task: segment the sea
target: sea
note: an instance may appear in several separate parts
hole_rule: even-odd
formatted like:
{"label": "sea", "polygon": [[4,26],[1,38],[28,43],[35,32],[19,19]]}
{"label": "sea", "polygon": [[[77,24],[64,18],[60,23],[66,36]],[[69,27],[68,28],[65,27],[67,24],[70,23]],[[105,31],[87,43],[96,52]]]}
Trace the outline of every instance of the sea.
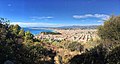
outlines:
{"label": "sea", "polygon": [[37,35],[41,33],[42,32],[54,32],[54,30],[52,30],[45,28],[22,28],[26,31],[30,31],[33,35]]}

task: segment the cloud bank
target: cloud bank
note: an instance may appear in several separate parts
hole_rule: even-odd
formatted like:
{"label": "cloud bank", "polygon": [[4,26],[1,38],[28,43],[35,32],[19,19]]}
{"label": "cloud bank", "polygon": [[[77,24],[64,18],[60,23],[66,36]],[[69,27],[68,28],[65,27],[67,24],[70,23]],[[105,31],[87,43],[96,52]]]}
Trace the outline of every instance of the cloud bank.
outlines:
{"label": "cloud bank", "polygon": [[51,16],[41,16],[43,17],[36,16],[32,16],[34,17],[29,17],[34,20],[39,19],[39,20],[50,19],[55,18]]}
{"label": "cloud bank", "polygon": [[77,19],[88,18],[97,18],[103,20],[105,20],[109,18],[111,16],[104,14],[86,14],[84,15],[73,15],[73,18]]}
{"label": "cloud bank", "polygon": [[15,24],[13,25],[17,24],[23,27],[48,27],[48,26],[52,27],[57,26],[61,26],[58,24],[48,23],[36,22],[12,22],[9,24]]}

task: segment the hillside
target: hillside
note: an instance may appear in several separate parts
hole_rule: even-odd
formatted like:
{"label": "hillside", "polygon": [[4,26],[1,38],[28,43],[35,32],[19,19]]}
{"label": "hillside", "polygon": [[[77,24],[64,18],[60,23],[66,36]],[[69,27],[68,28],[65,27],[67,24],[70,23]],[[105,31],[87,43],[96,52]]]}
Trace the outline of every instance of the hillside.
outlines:
{"label": "hillside", "polygon": [[[30,31],[25,32],[19,25],[9,25],[9,20],[7,20],[3,18],[0,19],[0,58],[0,64],[119,64],[120,62],[120,27],[120,16],[114,16],[104,22],[104,25],[98,27],[98,31],[97,32],[95,31],[96,36],[95,36],[94,36],[93,40],[88,40],[84,42],[78,41],[65,40],[66,39],[60,40],[53,39],[47,38],[42,37],[45,35],[48,37],[52,34],[53,38],[55,34],[56,38],[58,37],[56,33],[50,33],[44,34],[39,38],[37,37],[36,39],[34,35],[30,33]],[[80,30],[69,30],[66,31],[62,29],[62,31],[60,28],[60,32],[62,32],[58,35],[62,35],[61,34],[68,37],[69,38],[74,36],[80,33],[81,34]],[[94,34],[94,30],[93,32],[91,31],[82,30],[82,33],[87,35],[88,36],[82,35],[87,39],[89,37],[88,35],[93,34]],[[94,37],[95,39],[97,35],[99,38],[94,40]],[[76,37],[77,38],[80,36]],[[79,33],[76,33],[77,32]],[[43,39],[40,39],[41,38]]]}

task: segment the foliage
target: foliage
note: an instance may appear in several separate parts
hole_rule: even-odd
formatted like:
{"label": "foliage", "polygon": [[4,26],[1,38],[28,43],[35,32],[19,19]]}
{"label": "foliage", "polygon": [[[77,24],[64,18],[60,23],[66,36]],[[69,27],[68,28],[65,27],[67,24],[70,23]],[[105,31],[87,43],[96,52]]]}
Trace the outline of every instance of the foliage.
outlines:
{"label": "foliage", "polygon": [[120,16],[112,16],[110,19],[105,21],[103,26],[100,26],[98,29],[98,35],[102,38],[100,39],[105,39],[116,40],[120,40]]}
{"label": "foliage", "polygon": [[119,50],[120,46],[117,47],[111,51],[107,50],[109,49],[103,46],[105,45],[101,44],[99,45],[93,49],[89,51],[87,51],[87,52],[80,55],[77,55],[72,58],[69,62],[71,63],[69,64],[79,64],[77,63],[86,64],[119,64],[120,62],[120,53],[119,55],[120,51],[120,48]]}
{"label": "foliage", "polygon": [[[53,64],[54,60],[54,56],[57,55],[51,51],[53,50],[49,50],[43,47],[41,43],[34,43],[39,40],[33,38],[34,36],[28,31],[26,32],[22,29],[21,28],[19,25],[10,25],[9,26],[8,21],[10,21],[3,18],[1,18],[0,21],[0,53],[1,51],[0,56],[0,64],[4,64],[7,61],[9,61],[15,64],[45,64],[43,63],[49,64]],[[22,42],[27,42],[28,45],[26,45]],[[48,60],[45,58],[48,57],[52,59]]]}
{"label": "foliage", "polygon": [[120,16],[112,16],[110,19],[105,21],[103,26],[100,26],[98,29],[98,34],[101,38],[101,44],[100,44],[89,51],[88,50],[84,53],[80,54],[82,55],[77,55],[72,58],[69,62],[71,63],[69,64],[80,64],[78,63],[85,64],[120,64],[120,53],[119,55],[120,51]]}
{"label": "foliage", "polygon": [[25,35],[25,31],[22,29],[21,29],[18,34],[20,37],[24,37]]}
{"label": "foliage", "polygon": [[72,50],[70,51],[76,51],[74,50],[81,51],[82,51],[84,47],[82,47],[84,46],[77,42],[73,42],[68,45],[68,49]]}
{"label": "foliage", "polygon": [[107,61],[108,60],[107,62],[110,64],[120,64],[120,46],[117,47],[111,51],[107,57]]}
{"label": "foliage", "polygon": [[101,45],[97,47],[96,47],[93,49],[87,52],[80,55],[77,55],[72,58],[69,62],[71,63],[69,64],[77,64],[79,63],[84,64],[105,64],[105,63],[106,58],[105,60],[106,56],[107,53],[105,47],[104,49]]}
{"label": "foliage", "polygon": [[61,33],[55,32],[40,32],[46,35],[50,34],[55,35],[61,35]]}

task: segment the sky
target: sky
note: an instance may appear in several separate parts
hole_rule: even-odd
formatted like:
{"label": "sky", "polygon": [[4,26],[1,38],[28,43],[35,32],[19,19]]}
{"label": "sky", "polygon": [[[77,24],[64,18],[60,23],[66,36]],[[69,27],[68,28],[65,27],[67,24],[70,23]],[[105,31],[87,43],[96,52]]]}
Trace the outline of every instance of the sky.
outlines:
{"label": "sky", "polygon": [[64,26],[81,25],[100,25],[104,23],[104,20],[106,20],[112,15],[120,15],[120,0],[0,0],[0,17],[9,19],[11,24],[18,24],[23,27],[53,27]]}

